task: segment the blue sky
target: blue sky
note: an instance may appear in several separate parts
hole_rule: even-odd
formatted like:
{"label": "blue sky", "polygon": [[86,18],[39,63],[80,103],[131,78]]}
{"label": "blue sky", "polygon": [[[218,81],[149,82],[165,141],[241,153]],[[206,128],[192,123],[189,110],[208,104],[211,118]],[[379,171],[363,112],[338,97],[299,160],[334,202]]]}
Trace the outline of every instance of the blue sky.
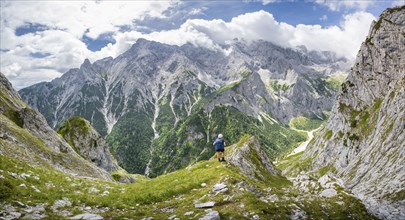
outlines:
{"label": "blue sky", "polygon": [[216,50],[234,38],[253,40],[263,39],[285,47],[292,47],[303,45],[312,50],[329,50],[353,60],[361,43],[368,32],[371,21],[377,18],[384,9],[397,5],[405,5],[405,0],[389,1],[362,0],[358,1],[298,0],[285,1],[273,0],[254,0],[236,1],[232,0],[214,1],[183,1],[171,0],[168,1],[1,1],[1,29],[0,54],[1,70],[18,89],[43,81],[48,81],[59,76],[71,68],[79,67],[83,60],[88,58],[93,62],[98,59],[109,56],[115,57],[122,53],[140,38],[144,38],[174,45],[190,43]]}

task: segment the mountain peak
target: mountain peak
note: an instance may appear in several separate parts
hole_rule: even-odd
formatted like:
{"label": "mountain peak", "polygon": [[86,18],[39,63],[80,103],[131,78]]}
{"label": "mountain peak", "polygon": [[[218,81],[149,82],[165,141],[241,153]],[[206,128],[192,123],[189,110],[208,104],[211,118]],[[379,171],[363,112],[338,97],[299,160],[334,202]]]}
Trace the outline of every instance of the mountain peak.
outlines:
{"label": "mountain peak", "polygon": [[91,67],[92,64],[91,63],[89,59],[87,58],[86,58],[80,67],[80,69],[85,69]]}

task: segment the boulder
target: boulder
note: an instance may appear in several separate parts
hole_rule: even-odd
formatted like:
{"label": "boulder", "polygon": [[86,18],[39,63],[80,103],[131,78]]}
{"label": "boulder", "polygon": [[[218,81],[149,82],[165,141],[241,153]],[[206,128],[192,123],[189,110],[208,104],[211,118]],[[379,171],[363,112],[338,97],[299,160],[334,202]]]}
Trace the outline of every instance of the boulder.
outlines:
{"label": "boulder", "polygon": [[101,216],[96,214],[84,213],[85,214],[80,214],[75,216],[69,219],[76,220],[101,220],[104,218]]}
{"label": "boulder", "polygon": [[327,198],[336,196],[337,195],[337,191],[334,189],[328,189],[324,190],[318,195],[322,197],[327,197]]}
{"label": "boulder", "polygon": [[228,189],[226,185],[222,183],[217,183],[219,184],[215,184],[212,189],[212,192],[221,193],[219,192],[224,192],[228,191]]}
{"label": "boulder", "polygon": [[211,210],[207,210],[207,214],[203,217],[198,219],[201,220],[220,220],[220,216],[218,211],[213,210],[209,209]]}
{"label": "boulder", "polygon": [[209,201],[211,202],[199,203],[195,204],[195,208],[210,208],[214,206],[215,204],[215,202],[213,202]]}

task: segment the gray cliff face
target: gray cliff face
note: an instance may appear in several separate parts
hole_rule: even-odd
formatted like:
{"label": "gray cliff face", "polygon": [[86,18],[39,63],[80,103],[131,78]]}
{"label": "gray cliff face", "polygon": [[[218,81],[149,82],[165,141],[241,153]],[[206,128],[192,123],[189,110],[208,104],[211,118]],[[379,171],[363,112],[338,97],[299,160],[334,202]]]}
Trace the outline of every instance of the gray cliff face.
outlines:
{"label": "gray cliff face", "polygon": [[44,117],[38,112],[28,107],[20,98],[3,74],[0,73],[0,153],[9,157],[14,158],[28,162],[32,164],[39,164],[47,166],[51,166],[61,171],[80,176],[99,178],[107,180],[112,180],[109,174],[105,171],[91,164],[79,156],[53,129],[49,127]]}
{"label": "gray cliff face", "polygon": [[306,155],[314,158],[314,168],[319,168],[327,166],[332,167],[336,170],[336,174],[344,180],[346,187],[350,188],[360,199],[364,201],[368,209],[374,214],[383,219],[405,219],[405,203],[404,199],[405,181],[405,120],[405,6],[398,8],[388,9],[381,15],[378,21],[373,23],[368,36],[362,45],[353,68],[342,88],[342,91],[335,103],[329,120],[326,126],[317,136],[314,143],[310,145]]}
{"label": "gray cliff face", "polygon": [[66,141],[71,144],[74,150],[81,156],[85,159],[91,162],[109,172],[115,171],[121,169],[118,165],[116,160],[111,154],[107,145],[105,141],[97,131],[90,125],[88,121],[80,117],[76,117],[64,122],[58,132]]}
{"label": "gray cliff face", "polygon": [[[223,47],[227,52],[211,50],[187,44],[180,47],[140,39],[128,51],[115,58],[105,58],[91,64],[87,59],[79,69],[71,69],[61,77],[50,82],[37,84],[21,90],[20,95],[31,106],[39,110],[54,129],[60,128],[62,122],[76,115],[84,117],[107,141],[118,161],[128,171],[138,173],[148,173],[149,166],[158,161],[150,160],[160,136],[164,133],[170,132],[175,127],[202,108],[205,110],[204,114],[209,115],[216,105],[232,106],[251,117],[261,120],[265,117],[287,125],[292,117],[302,116],[324,118],[323,110],[330,111],[337,89],[330,84],[330,76],[344,73],[346,60],[337,58],[332,54],[325,52],[308,52],[305,48],[289,49],[279,47],[268,42],[260,41],[249,43],[237,41]],[[207,132],[200,135],[200,142],[205,141],[210,142],[211,134]],[[171,138],[169,147],[177,151],[178,138]]]}
{"label": "gray cliff face", "polygon": [[26,129],[27,131],[43,140],[47,146],[51,147],[54,151],[63,153],[74,154],[74,152],[70,146],[56,134],[54,130],[50,128],[46,122],[45,118],[37,111],[30,108],[23,108],[17,112],[21,121],[22,128]]}
{"label": "gray cliff face", "polygon": [[207,112],[211,112],[215,107],[219,105],[226,105],[233,106],[241,112],[247,113],[247,114],[256,118],[260,118],[262,113],[269,113],[272,109],[272,105],[275,101],[270,95],[264,84],[260,79],[259,74],[255,73],[248,72],[242,79],[227,86],[204,107]]}
{"label": "gray cliff face", "polygon": [[0,72],[0,82],[2,97],[1,95],[2,104],[4,105],[0,105],[0,113],[4,113],[7,109],[12,108],[20,109],[26,107],[26,104],[21,101],[21,98],[19,94],[13,89],[12,85],[8,80],[3,73]]}

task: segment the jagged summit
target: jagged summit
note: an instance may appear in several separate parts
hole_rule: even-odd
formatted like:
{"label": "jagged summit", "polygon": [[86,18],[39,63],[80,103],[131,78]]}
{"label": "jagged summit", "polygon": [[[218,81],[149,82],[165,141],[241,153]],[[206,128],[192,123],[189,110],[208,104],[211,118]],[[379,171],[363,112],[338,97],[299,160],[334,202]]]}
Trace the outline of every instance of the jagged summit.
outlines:
{"label": "jagged summit", "polygon": [[369,35],[363,43],[357,57],[356,62],[347,79],[342,86],[342,90],[335,103],[329,120],[326,126],[316,137],[315,141],[310,145],[306,155],[314,158],[314,168],[329,167],[336,170],[336,174],[343,179],[346,187],[352,189],[355,194],[365,202],[368,209],[380,218],[389,219],[401,219],[405,218],[404,192],[405,188],[405,172],[404,168],[405,160],[405,135],[404,131],[405,103],[405,24],[405,6],[385,10],[376,22],[372,24]]}
{"label": "jagged summit", "polygon": [[82,69],[86,68],[91,67],[92,64],[91,63],[89,60],[89,59],[86,58],[80,68],[81,69]]}

